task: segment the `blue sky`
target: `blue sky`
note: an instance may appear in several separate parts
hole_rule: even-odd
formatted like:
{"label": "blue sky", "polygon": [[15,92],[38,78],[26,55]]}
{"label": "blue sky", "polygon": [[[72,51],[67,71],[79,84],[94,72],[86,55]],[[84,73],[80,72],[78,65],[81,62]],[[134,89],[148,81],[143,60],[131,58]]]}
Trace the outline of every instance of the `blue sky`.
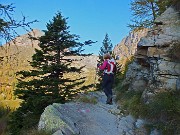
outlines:
{"label": "blue sky", "polygon": [[[128,35],[130,29],[127,26],[128,23],[130,23],[131,16],[130,7],[130,0],[1,0],[1,4],[7,4],[14,3],[15,9],[14,17],[18,20],[22,19],[22,15],[26,16],[27,20],[29,21],[36,20],[40,21],[30,26],[35,29],[44,30],[46,29],[46,25],[55,15],[59,10],[64,17],[68,17],[67,22],[70,27],[69,31],[73,34],[76,34],[80,36],[80,41],[83,42],[90,39],[97,42],[93,46],[85,48],[85,53],[91,53],[98,54],[99,51],[106,33],[108,33],[111,42],[114,46],[120,42],[124,37]],[[18,32],[21,34],[24,34],[23,30]]]}

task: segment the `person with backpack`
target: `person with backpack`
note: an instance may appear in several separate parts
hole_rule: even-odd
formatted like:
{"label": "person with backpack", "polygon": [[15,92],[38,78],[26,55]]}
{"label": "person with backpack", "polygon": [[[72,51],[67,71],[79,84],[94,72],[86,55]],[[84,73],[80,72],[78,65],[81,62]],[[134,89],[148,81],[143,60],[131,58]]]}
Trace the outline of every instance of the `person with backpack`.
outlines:
{"label": "person with backpack", "polygon": [[97,65],[97,66],[99,69],[104,71],[103,74],[103,80],[102,85],[104,92],[107,97],[106,105],[107,104],[112,104],[112,89],[114,81],[114,73],[116,65],[114,64],[116,64],[114,59],[111,59],[111,55],[109,53],[105,53],[103,57],[104,61],[102,65],[98,64]]}

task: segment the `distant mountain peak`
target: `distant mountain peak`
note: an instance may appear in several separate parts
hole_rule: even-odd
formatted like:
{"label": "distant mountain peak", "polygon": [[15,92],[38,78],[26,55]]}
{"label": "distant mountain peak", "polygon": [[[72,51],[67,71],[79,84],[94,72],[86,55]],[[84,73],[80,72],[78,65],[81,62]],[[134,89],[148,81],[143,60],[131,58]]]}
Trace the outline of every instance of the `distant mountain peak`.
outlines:
{"label": "distant mountain peak", "polygon": [[29,46],[27,47],[32,46],[34,48],[38,48],[39,41],[38,40],[34,40],[29,37],[31,37],[38,38],[42,36],[43,35],[45,34],[41,31],[37,29],[33,29],[33,30],[28,33],[27,33],[23,35],[21,35],[17,37],[13,40],[8,43],[7,43],[10,47],[11,45],[14,46],[12,45],[21,46],[25,46],[23,47]]}
{"label": "distant mountain peak", "polygon": [[44,35],[44,33],[38,29],[33,29],[32,31],[28,33],[30,35],[34,37],[42,37],[40,36]]}

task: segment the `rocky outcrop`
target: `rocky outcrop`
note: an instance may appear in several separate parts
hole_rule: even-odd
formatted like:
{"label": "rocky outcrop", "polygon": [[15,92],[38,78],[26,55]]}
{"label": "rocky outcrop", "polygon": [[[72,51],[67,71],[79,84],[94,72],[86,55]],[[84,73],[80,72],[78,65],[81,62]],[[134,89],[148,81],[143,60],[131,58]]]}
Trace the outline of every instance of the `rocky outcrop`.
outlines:
{"label": "rocky outcrop", "polygon": [[130,115],[125,116],[121,111],[121,109],[118,109],[116,104],[110,105],[105,104],[106,97],[105,97],[104,93],[100,92],[93,92],[86,95],[91,98],[95,97],[97,100],[97,104],[93,104],[80,102],[74,102],[63,104],[59,104],[55,103],[46,107],[42,115],[41,116],[38,127],[39,130],[43,130],[51,132],[54,135],[76,135],[74,134],[81,135],[124,135],[122,134],[131,135],[138,135],[143,134],[143,135],[147,134],[143,124],[145,123],[143,120],[134,118]]}
{"label": "rocky outcrop", "polygon": [[33,30],[26,34],[22,35],[21,35],[17,37],[9,43],[7,44],[11,45],[22,46],[26,47],[30,46],[36,48],[38,48],[38,45],[39,41],[38,40],[34,40],[30,38],[33,37],[38,38],[40,37],[45,34],[41,31],[37,29],[33,29]]}
{"label": "rocky outcrop", "polygon": [[129,90],[142,91],[143,95],[142,96],[145,102],[149,102],[154,95],[162,91],[169,91],[180,90],[180,53],[180,21],[179,12],[170,7],[159,17],[155,20],[155,24],[153,28],[149,30],[146,36],[141,39],[137,46],[137,52],[136,50],[134,61],[129,66],[128,71],[126,75],[126,79],[124,83],[128,83],[130,85]]}

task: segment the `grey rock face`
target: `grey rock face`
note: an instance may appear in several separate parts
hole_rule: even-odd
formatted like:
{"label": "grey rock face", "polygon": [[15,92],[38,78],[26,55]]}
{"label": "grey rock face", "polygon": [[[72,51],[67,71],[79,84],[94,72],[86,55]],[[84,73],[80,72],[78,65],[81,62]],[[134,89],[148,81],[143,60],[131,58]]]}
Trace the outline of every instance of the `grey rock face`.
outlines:
{"label": "grey rock face", "polygon": [[39,130],[45,130],[50,131],[54,135],[72,135],[76,134],[83,135],[119,135],[123,134],[130,135],[135,135],[135,129],[139,128],[140,126],[139,127],[135,127],[135,125],[136,119],[129,115],[128,116],[124,116],[119,112],[122,112],[118,109],[116,104],[110,105],[105,104],[106,98],[104,94],[105,93],[98,92],[97,93],[93,93],[98,99],[98,103],[94,105],[94,104],[83,103],[79,102],[74,102],[63,104],[54,103],[53,105],[50,105],[46,108],[41,116],[39,123],[39,127],[38,125]]}
{"label": "grey rock face", "polygon": [[[180,43],[180,23],[179,12],[178,12],[172,8],[168,8],[162,15],[155,20],[155,22],[161,22],[161,25],[156,25],[150,30],[148,32],[146,36],[142,37],[138,43],[137,50],[135,54],[135,59],[133,63],[129,65],[128,69],[125,82],[129,82],[129,90],[133,90],[137,91],[138,89],[143,92],[142,98],[143,96],[144,101],[149,102],[155,94],[161,91],[171,91],[178,90],[179,88],[180,66],[180,57],[179,53]],[[138,88],[141,87],[141,89]]]}

